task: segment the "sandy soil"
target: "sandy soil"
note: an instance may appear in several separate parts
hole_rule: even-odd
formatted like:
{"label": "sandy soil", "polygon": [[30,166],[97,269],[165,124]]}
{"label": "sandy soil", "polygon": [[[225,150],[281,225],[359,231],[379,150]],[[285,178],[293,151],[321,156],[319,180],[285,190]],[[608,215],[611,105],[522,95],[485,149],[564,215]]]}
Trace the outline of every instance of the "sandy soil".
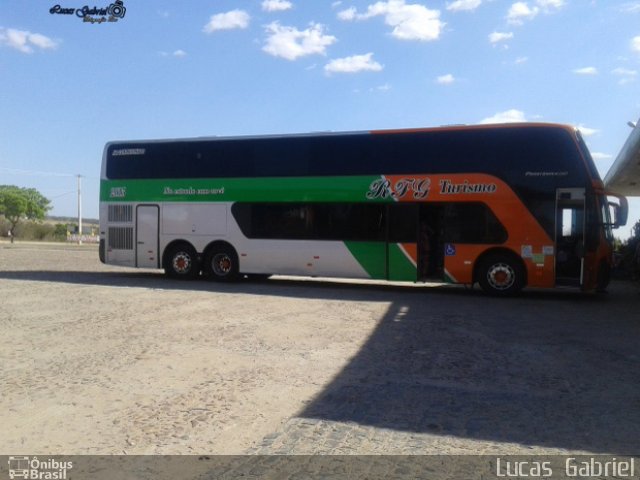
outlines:
{"label": "sandy soil", "polygon": [[25,245],[0,249],[0,296],[0,324],[4,333],[0,382],[3,386],[0,408],[4,433],[0,440],[0,453],[18,449],[49,453],[194,453],[198,452],[239,453],[261,440],[307,403],[358,350],[385,311],[387,301],[356,303],[337,299],[287,297],[283,291],[270,296],[265,285],[249,285],[252,294],[240,293],[238,287],[200,282],[170,282],[158,272],[105,267],[98,262],[96,249]]}
{"label": "sandy soil", "polygon": [[160,272],[117,268],[100,265],[95,246],[0,243],[0,326],[2,330],[0,385],[0,453],[59,454],[425,453],[640,452],[640,360],[636,343],[640,332],[639,297],[632,286],[617,284],[607,298],[587,298],[572,292],[530,292],[517,299],[494,299],[459,288],[404,287],[278,279],[257,283],[216,284],[203,281],[183,282],[166,279]]}

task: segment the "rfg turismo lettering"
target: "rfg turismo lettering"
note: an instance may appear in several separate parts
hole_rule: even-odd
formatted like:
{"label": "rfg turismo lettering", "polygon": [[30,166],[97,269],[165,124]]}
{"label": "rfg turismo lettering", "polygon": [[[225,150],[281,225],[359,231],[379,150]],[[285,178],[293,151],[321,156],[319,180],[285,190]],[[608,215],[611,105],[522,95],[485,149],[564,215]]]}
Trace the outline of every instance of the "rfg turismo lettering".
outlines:
{"label": "rfg turismo lettering", "polygon": [[477,183],[475,184],[471,183],[467,180],[461,183],[454,183],[447,179],[440,180],[440,194],[460,194],[495,193],[497,189],[496,183]]}
{"label": "rfg turismo lettering", "polygon": [[366,195],[366,199],[378,199],[391,198],[400,199],[404,197],[411,191],[413,195],[413,198],[417,200],[421,199],[425,199],[428,195],[430,188],[431,182],[429,178],[403,178],[393,183],[389,179],[381,178],[372,182]]}

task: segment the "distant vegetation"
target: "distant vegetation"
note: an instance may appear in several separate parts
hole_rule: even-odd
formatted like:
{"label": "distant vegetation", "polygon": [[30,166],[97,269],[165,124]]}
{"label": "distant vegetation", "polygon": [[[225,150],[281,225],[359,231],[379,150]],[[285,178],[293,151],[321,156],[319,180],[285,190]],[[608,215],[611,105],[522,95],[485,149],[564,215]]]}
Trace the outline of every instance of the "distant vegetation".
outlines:
{"label": "distant vegetation", "polygon": [[[54,224],[32,221],[23,221],[13,228],[13,237],[23,240],[40,241],[66,241],[67,235],[67,224]],[[11,227],[8,221],[4,219],[0,221],[0,236],[5,237],[9,237],[9,231]]]}
{"label": "distant vegetation", "polygon": [[[0,237],[15,239],[38,241],[68,241],[70,233],[77,233],[77,220],[65,217],[46,217],[46,213],[51,209],[50,201],[34,188],[25,188],[9,185],[0,185]],[[89,235],[97,233],[97,220],[86,219],[83,223],[83,233]]]}
{"label": "distant vegetation", "polygon": [[[46,217],[44,221],[35,221],[25,220],[20,222],[15,228],[15,238],[20,240],[31,241],[56,241],[63,242],[74,239],[69,238],[69,234],[75,234],[77,231],[77,222],[70,218],[64,217]],[[98,226],[98,221],[94,219],[83,219],[83,232],[88,236],[92,232],[97,234]],[[0,216],[0,238],[8,238],[8,232],[10,227],[8,221]]]}
{"label": "distant vegetation", "polygon": [[25,188],[9,185],[0,185],[0,212],[7,227],[7,235],[11,236],[12,241],[17,236],[19,231],[17,227],[26,220],[35,222],[44,220],[46,214],[51,208],[50,201],[34,188]]}

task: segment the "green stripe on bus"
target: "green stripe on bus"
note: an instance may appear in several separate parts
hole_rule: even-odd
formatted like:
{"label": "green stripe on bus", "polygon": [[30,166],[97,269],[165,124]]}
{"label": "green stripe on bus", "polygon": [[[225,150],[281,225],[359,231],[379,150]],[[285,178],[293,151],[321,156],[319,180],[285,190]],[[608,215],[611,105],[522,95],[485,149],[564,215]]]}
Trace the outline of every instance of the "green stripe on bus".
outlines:
{"label": "green stripe on bus", "polygon": [[389,280],[396,281],[416,281],[417,277],[417,269],[407,257],[398,244],[390,242],[388,251],[389,253]]}
{"label": "green stripe on bus", "polygon": [[345,245],[356,260],[368,274],[371,279],[386,279],[386,244],[383,242],[368,242],[346,241]]}
{"label": "green stripe on bus", "polygon": [[454,284],[458,282],[457,281],[453,275],[451,275],[445,268],[444,273],[444,280],[446,283],[450,283]]}
{"label": "green stripe on bus", "polygon": [[294,177],[248,178],[194,179],[113,180],[101,180],[100,200],[104,202],[232,202],[240,201],[249,202],[253,201],[272,202],[345,202],[367,201],[392,202],[391,198],[370,200],[365,197],[372,182],[380,178],[375,176],[349,176],[345,177]]}
{"label": "green stripe on bus", "polygon": [[417,275],[416,267],[413,264],[402,251],[398,244],[393,243],[388,245],[388,266],[389,270],[387,279],[387,245],[383,242],[365,242],[347,241],[345,244],[350,252],[372,279],[385,279],[397,281],[416,281]]}

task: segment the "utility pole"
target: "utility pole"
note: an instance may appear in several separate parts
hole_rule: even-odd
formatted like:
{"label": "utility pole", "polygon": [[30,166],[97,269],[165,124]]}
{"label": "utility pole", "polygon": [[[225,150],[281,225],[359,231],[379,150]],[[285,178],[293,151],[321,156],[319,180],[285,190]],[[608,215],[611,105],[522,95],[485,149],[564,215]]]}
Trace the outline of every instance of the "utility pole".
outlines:
{"label": "utility pole", "polygon": [[82,177],[79,173],[77,176],[77,193],[78,225],[78,244],[82,243],[81,235],[82,237],[82,215],[81,192],[81,179]]}

